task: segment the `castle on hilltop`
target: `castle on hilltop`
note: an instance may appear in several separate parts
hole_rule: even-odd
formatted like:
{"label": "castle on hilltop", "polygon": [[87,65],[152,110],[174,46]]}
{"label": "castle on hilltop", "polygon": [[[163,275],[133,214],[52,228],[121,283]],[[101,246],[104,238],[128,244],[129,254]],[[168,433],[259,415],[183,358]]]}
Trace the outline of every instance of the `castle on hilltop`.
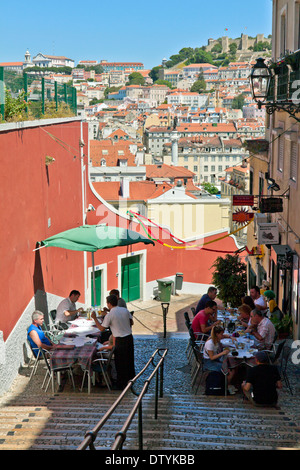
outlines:
{"label": "castle on hilltop", "polygon": [[230,45],[234,43],[237,45],[237,49],[240,53],[249,51],[249,48],[254,47],[257,43],[262,42],[268,42],[270,45],[272,40],[270,37],[265,39],[264,34],[258,34],[254,39],[245,34],[241,34],[241,37],[236,39],[232,39],[227,36],[223,36],[222,38],[216,40],[212,38],[208,39],[208,44],[205,51],[210,52],[215,45],[221,44],[222,48],[222,53],[226,53],[229,52]]}

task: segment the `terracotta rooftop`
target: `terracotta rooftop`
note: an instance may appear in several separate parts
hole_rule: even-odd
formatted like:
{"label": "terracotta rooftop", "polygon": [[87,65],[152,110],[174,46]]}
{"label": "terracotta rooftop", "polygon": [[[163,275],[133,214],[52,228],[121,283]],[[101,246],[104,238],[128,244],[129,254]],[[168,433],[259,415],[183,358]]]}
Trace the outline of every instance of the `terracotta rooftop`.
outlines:
{"label": "terracotta rooftop", "polygon": [[165,177],[163,178],[172,178],[176,179],[183,178],[192,178],[196,174],[183,167],[179,166],[172,166],[164,164],[159,165],[146,165],[146,178],[148,179]]}
{"label": "terracotta rooftop", "polygon": [[136,166],[135,161],[135,155],[130,152],[129,145],[133,142],[125,141],[114,142],[110,139],[100,141],[94,140],[90,140],[90,157],[92,162],[92,166],[96,167],[101,166],[101,162],[105,159],[106,166],[118,166],[118,161],[126,159],[127,161],[127,166]]}
{"label": "terracotta rooftop", "polygon": [[[139,200],[146,201],[155,198],[159,196],[173,187],[168,183],[157,184],[152,181],[131,181],[129,184],[129,195],[128,200]],[[109,201],[116,201],[122,197],[121,182],[94,182],[93,185],[98,194],[106,200]]]}

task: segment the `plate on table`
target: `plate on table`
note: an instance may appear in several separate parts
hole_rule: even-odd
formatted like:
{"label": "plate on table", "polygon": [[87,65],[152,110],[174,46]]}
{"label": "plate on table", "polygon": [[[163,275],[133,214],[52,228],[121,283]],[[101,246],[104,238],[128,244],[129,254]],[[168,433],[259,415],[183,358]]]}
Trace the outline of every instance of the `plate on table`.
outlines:
{"label": "plate on table", "polygon": [[89,334],[95,333],[96,330],[97,332],[97,328],[91,325],[89,326],[81,326],[74,328],[74,332],[76,332],[76,336],[85,336]]}
{"label": "plate on table", "polygon": [[248,358],[246,359],[252,358],[255,353],[258,350],[253,350],[253,353],[252,350],[246,351],[247,350],[243,350],[237,349],[238,355],[232,355],[232,353],[229,353],[229,356],[234,357],[239,359]]}
{"label": "plate on table", "polygon": [[62,338],[59,343],[60,344],[69,345],[73,345],[74,343],[74,339],[72,338]]}
{"label": "plate on table", "polygon": [[222,345],[227,346],[233,346],[233,340],[230,338],[225,338],[221,340]]}

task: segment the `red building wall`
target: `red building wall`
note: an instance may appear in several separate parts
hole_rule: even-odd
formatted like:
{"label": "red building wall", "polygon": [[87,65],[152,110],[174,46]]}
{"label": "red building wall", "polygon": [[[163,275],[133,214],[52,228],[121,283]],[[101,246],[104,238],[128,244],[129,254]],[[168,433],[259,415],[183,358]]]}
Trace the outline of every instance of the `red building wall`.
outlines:
{"label": "red building wall", "polygon": [[[83,271],[82,266],[83,254],[55,248],[44,248],[37,252],[33,252],[37,242],[59,232],[82,224],[81,179],[81,166],[79,141],[81,137],[81,121],[73,121],[44,126],[24,127],[20,129],[3,131],[0,125],[0,159],[1,163],[0,182],[1,197],[0,201],[1,215],[0,250],[0,299],[1,303],[0,328],[4,333],[5,340],[20,316],[38,289],[64,296],[68,295],[71,288],[83,289]],[[55,161],[48,166],[45,165],[45,156],[55,157]],[[88,141],[87,124],[83,124],[83,140]],[[49,133],[62,141],[58,142],[51,137]],[[48,221],[52,223],[48,228]]]}

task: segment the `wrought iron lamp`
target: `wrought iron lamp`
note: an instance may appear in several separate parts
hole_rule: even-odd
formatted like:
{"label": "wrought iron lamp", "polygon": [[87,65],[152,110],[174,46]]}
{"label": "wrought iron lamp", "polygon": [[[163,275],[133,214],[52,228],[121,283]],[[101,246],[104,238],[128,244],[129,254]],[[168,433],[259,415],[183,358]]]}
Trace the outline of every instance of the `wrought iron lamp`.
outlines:
{"label": "wrought iron lamp", "polygon": [[253,67],[250,76],[250,80],[252,95],[254,99],[257,103],[260,110],[262,106],[265,106],[267,114],[273,114],[276,110],[280,111],[284,111],[299,122],[300,122],[300,118],[296,117],[295,114],[300,113],[300,104],[298,99],[296,103],[293,99],[289,100],[281,101],[270,100],[269,93],[271,81],[273,77],[273,73],[271,69],[265,64],[265,60],[262,58],[258,58],[255,65]]}

